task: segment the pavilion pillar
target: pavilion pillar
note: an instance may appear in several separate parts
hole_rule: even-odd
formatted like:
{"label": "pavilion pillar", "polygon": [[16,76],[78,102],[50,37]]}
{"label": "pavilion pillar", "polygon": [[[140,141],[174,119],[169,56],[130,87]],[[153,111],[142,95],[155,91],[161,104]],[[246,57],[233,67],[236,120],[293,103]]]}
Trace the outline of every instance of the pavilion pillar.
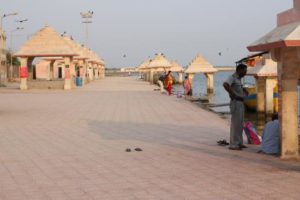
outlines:
{"label": "pavilion pillar", "polygon": [[51,80],[51,68],[50,70],[51,66],[50,68],[50,63],[46,66],[47,74],[46,79],[47,81]]}
{"label": "pavilion pillar", "polygon": [[178,72],[178,83],[181,84],[183,83],[183,72]]}
{"label": "pavilion pillar", "polygon": [[105,66],[102,66],[102,78],[105,78]]}
{"label": "pavilion pillar", "polygon": [[188,73],[189,77],[191,81],[192,82],[194,78],[195,74],[193,73]]}
{"label": "pavilion pillar", "polygon": [[270,114],[274,113],[274,88],[276,87],[277,83],[277,78],[275,77],[268,77],[267,76],[265,86],[266,84],[265,91],[265,110],[266,114]]}
{"label": "pavilion pillar", "polygon": [[28,88],[27,80],[28,76],[28,58],[26,57],[20,59],[21,64],[20,69],[20,90],[27,90]]}
{"label": "pavilion pillar", "polygon": [[149,80],[150,84],[153,84],[154,82],[154,72],[151,68],[150,70],[149,75]]}
{"label": "pavilion pillar", "polygon": [[298,92],[297,88],[299,76],[300,56],[300,48],[294,47],[284,48],[273,50],[272,55],[277,59],[278,63],[278,69],[279,91],[279,115],[281,138],[281,159],[298,159],[299,153],[298,128]]}
{"label": "pavilion pillar", "polygon": [[83,78],[83,82],[87,83],[88,81],[88,62],[89,61],[85,60],[83,66],[84,71],[83,69],[84,72],[82,73],[84,74]]}
{"label": "pavilion pillar", "polygon": [[265,100],[266,83],[265,77],[256,77],[256,84],[257,100],[257,106],[256,108],[257,112],[261,113],[265,112],[266,103]]}
{"label": "pavilion pillar", "polygon": [[213,93],[214,91],[214,74],[212,73],[205,73],[205,75],[207,79],[207,93]]}
{"label": "pavilion pillar", "polygon": [[48,74],[47,79],[48,80],[53,80],[54,78],[54,62],[56,61],[50,61],[48,66],[47,67]]}
{"label": "pavilion pillar", "polygon": [[89,71],[89,79],[90,81],[94,80],[94,76],[93,67],[91,63],[89,65],[89,69],[88,67]]}
{"label": "pavilion pillar", "polygon": [[64,57],[65,71],[65,79],[64,88],[65,90],[69,90],[73,88],[74,83],[73,76],[74,78],[74,74],[73,67],[74,69],[72,58],[70,57]]}
{"label": "pavilion pillar", "polygon": [[100,78],[103,79],[104,77],[104,71],[103,66],[101,66],[100,71]]}
{"label": "pavilion pillar", "polygon": [[99,71],[98,64],[93,65],[95,66],[94,70],[95,68],[95,79],[99,79]]}
{"label": "pavilion pillar", "polygon": [[84,70],[85,72],[84,66],[85,60],[79,60],[79,75],[82,79],[82,86],[84,86],[85,82],[85,74]]}

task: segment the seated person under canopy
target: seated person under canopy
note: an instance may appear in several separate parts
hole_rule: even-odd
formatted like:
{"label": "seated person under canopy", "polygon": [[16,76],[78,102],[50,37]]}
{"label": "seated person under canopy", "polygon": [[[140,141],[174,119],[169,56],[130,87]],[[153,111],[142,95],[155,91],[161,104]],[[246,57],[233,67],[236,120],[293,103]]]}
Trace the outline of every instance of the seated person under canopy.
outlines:
{"label": "seated person under canopy", "polygon": [[279,126],[278,115],[276,114],[275,113],[272,117],[272,121],[268,122],[265,126],[264,131],[262,137],[262,144],[260,152],[273,155],[278,154],[279,154],[279,140],[280,142],[279,133]]}

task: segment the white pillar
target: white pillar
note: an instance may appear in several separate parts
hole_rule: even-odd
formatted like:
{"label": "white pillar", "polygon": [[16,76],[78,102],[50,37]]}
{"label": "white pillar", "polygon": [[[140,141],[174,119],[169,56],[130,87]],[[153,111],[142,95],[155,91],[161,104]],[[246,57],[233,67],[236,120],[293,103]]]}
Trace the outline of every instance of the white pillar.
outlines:
{"label": "white pillar", "polygon": [[[276,51],[277,56],[273,56],[278,58],[278,69],[279,91],[279,117],[280,121],[281,143],[281,159],[298,159],[299,153],[298,128],[298,89],[297,91],[299,69],[300,63],[300,48],[283,48]],[[272,54],[276,52],[273,51]]]}
{"label": "white pillar", "polygon": [[189,77],[191,80],[192,82],[195,75],[194,73],[188,73]]}
{"label": "white pillar", "polygon": [[178,83],[181,84],[183,83],[183,72],[178,72]]}
{"label": "white pillar", "polygon": [[276,87],[277,83],[277,78],[275,77],[267,77],[266,79],[265,96],[265,110],[266,114],[270,114],[274,113],[274,88]]}
{"label": "white pillar", "polygon": [[73,70],[74,66],[73,68],[72,64],[73,66],[72,59],[71,57],[66,57],[64,58],[65,70],[65,79],[64,88],[65,90],[69,90],[73,88],[74,83],[72,82],[74,81],[73,78],[74,74]]}
{"label": "white pillar", "polygon": [[266,86],[266,81],[265,77],[256,77],[256,85],[257,101],[257,109],[256,107],[257,112],[262,113],[266,112],[265,111],[266,104],[265,100],[266,100],[265,96]]}
{"label": "white pillar", "polygon": [[23,90],[27,90],[28,88],[27,80],[28,76],[28,58],[21,58],[20,74],[20,89]]}
{"label": "white pillar", "polygon": [[205,75],[207,79],[207,93],[213,93],[214,89],[214,74],[212,73],[205,73]]}

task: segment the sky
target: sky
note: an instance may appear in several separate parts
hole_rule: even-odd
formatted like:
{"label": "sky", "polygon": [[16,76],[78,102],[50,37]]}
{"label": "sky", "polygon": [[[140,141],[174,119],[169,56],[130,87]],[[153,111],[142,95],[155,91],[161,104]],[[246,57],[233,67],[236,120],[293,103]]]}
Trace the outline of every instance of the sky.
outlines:
{"label": "sky", "polygon": [[[250,54],[246,47],[276,27],[276,15],[292,7],[293,0],[161,0],[32,0],[0,0],[0,15],[18,11],[18,16],[3,18],[3,25],[8,37],[7,46],[15,51],[32,35],[46,24],[50,25],[59,33],[68,32],[78,43],[85,43],[85,26],[82,22],[80,12],[94,11],[92,22],[89,26],[89,47],[104,59],[107,68],[137,66],[150,57],[154,57],[155,53],[163,53],[170,60],[174,60],[185,67],[200,53],[212,64],[216,66],[233,66],[237,60]],[[15,21],[29,18],[29,21],[21,24]],[[23,30],[11,32],[18,27],[23,27]]]}

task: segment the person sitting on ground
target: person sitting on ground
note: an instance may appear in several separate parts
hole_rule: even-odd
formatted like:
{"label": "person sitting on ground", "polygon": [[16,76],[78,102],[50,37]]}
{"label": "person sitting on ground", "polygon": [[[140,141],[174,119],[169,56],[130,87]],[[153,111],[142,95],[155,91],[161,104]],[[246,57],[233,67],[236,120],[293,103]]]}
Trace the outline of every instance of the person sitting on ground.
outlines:
{"label": "person sitting on ground", "polygon": [[163,93],[164,89],[164,83],[163,85],[165,78],[166,75],[165,74],[161,74],[159,77],[158,81],[157,82],[160,88],[160,92]]}
{"label": "person sitting on ground", "polygon": [[279,135],[279,126],[278,115],[276,114],[275,113],[272,117],[272,121],[268,122],[265,126],[264,131],[262,137],[262,144],[261,148],[259,152],[260,152],[272,155],[277,155],[279,152],[279,140],[280,142]]}
{"label": "person sitting on ground", "polygon": [[192,96],[192,86],[191,81],[188,74],[187,76],[186,74],[184,82],[183,81],[184,91],[185,98],[187,98],[191,96]]}

